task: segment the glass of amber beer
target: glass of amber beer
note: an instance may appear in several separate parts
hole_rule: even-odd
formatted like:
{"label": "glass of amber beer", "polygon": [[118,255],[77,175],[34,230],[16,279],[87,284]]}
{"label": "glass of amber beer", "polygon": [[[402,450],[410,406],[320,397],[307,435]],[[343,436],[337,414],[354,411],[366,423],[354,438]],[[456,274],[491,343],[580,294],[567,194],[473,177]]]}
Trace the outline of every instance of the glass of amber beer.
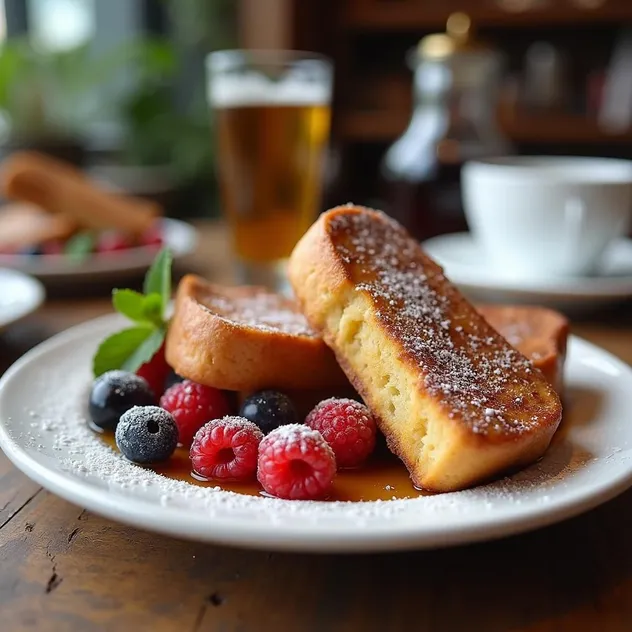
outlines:
{"label": "glass of amber beer", "polygon": [[332,65],[326,58],[315,54],[292,51],[236,51],[217,51],[207,57],[208,99],[214,113],[218,153],[216,158],[223,211],[228,223],[240,282],[265,285],[278,289],[283,286],[284,264],[296,243],[314,220],[320,209],[325,153],[329,135],[332,82]]}

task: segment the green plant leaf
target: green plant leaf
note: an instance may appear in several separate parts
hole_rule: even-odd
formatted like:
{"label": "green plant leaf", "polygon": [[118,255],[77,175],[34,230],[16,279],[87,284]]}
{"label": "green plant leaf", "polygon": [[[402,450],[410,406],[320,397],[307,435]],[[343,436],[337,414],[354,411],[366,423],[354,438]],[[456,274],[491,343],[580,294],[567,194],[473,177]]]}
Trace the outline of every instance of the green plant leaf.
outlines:
{"label": "green plant leaf", "polygon": [[163,248],[156,257],[145,277],[143,289],[145,295],[158,294],[161,298],[161,317],[164,313],[164,310],[171,297],[171,272],[172,256],[171,251],[167,248]]}
{"label": "green plant leaf", "polygon": [[64,249],[64,253],[72,262],[81,262],[88,258],[91,253],[93,252],[96,240],[94,233],[90,232],[83,232],[75,235],[67,241]]}
{"label": "green plant leaf", "polygon": [[140,323],[153,322],[145,317],[145,305],[146,297],[142,294],[133,290],[127,289],[114,289],[112,293],[112,298],[114,309],[131,320]]}
{"label": "green plant leaf", "polygon": [[162,327],[152,330],[150,334],[125,360],[120,369],[132,372],[136,372],[141,365],[149,361],[155,354],[161,346],[165,338],[166,332],[165,328]]}
{"label": "green plant leaf", "polygon": [[161,296],[155,292],[144,297],[144,301],[142,307],[144,320],[153,324],[157,327],[161,327],[165,326],[165,322],[163,318],[163,300]]}
{"label": "green plant leaf", "polygon": [[[145,343],[159,331],[164,338],[164,329],[157,330],[150,326],[138,326],[125,329],[110,336],[101,343],[93,359],[93,372],[95,377],[114,369],[135,370],[144,362],[151,358],[160,345],[155,345],[155,340],[146,345]],[[147,354],[155,346],[155,350],[143,360],[143,353]],[[137,364],[136,368],[130,369],[133,365]]]}

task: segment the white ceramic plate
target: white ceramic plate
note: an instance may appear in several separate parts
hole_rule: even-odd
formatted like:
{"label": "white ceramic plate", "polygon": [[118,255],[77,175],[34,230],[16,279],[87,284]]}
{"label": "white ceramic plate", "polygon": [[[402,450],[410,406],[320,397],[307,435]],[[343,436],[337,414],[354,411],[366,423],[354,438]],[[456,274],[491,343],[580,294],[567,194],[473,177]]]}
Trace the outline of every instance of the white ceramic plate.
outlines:
{"label": "white ceramic plate", "polygon": [[580,339],[571,339],[567,377],[569,402],[564,426],[543,460],[513,477],[467,491],[405,500],[358,503],[293,502],[234,494],[167,479],[130,463],[98,439],[86,426],[86,401],[90,386],[89,360],[99,340],[122,323],[118,318],[109,316],[78,326],[36,347],[13,366],[0,381],[0,446],[15,465],[44,487],[70,501],[112,519],[154,531],[197,540],[258,548],[304,551],[367,551],[436,547],[489,539],[540,527],[583,512],[615,496],[632,484],[632,411],[628,403],[632,385],[632,369],[604,351]]}
{"label": "white ceramic plate", "polygon": [[17,321],[36,310],[43,302],[45,295],[42,285],[36,280],[18,271],[0,268],[0,330]]}
{"label": "white ceramic plate", "polygon": [[[151,265],[157,249],[149,247],[136,247],[111,255],[94,255],[79,263],[71,261],[63,255],[12,255],[0,254],[0,264],[33,275],[48,284],[89,281],[94,282],[116,282],[142,273]],[[166,245],[170,247],[176,260],[193,252],[197,243],[197,230],[186,222],[167,218],[162,220],[164,228],[164,240]]]}
{"label": "white ceramic plate", "polygon": [[576,311],[622,301],[632,297],[632,239],[620,239],[613,243],[605,253],[600,275],[588,277],[551,278],[544,280],[530,281],[519,281],[503,278],[487,263],[484,254],[470,233],[456,233],[433,238],[424,242],[423,246],[427,253],[444,267],[446,275],[472,299],[496,302],[537,304],[570,311]]}

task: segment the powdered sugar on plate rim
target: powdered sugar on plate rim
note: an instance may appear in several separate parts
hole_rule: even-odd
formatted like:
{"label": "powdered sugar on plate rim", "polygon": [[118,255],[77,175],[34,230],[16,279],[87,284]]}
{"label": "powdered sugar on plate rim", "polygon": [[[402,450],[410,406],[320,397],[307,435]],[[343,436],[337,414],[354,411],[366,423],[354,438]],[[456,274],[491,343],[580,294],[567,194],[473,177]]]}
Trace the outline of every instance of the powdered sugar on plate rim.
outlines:
{"label": "powdered sugar on plate rim", "polygon": [[264,548],[303,550],[374,550],[436,546],[490,538],[540,526],[577,513],[619,493],[632,482],[632,431],[630,423],[618,418],[632,384],[632,372],[627,366],[590,344],[574,339],[571,344],[569,373],[571,389],[584,385],[601,388],[606,405],[591,423],[572,426],[564,440],[555,443],[542,461],[514,476],[468,491],[402,500],[354,503],[289,501],[243,495],[166,478],[146,468],[132,464],[98,438],[86,423],[86,402],[90,381],[89,361],[97,341],[122,324],[118,316],[109,316],[80,326],[51,339],[20,360],[0,381],[0,445],[16,465],[51,491],[106,516],[141,527],[183,537]]}

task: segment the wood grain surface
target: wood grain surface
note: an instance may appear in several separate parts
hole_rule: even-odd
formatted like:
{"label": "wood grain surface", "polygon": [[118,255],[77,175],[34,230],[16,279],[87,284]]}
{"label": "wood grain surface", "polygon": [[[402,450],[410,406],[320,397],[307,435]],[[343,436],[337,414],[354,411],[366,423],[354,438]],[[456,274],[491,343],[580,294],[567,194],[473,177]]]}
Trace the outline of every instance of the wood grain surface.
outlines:
{"label": "wood grain surface", "polygon": [[[0,631],[177,631],[379,631],[584,632],[632,631],[632,491],[585,515],[539,531],[485,544],[436,551],[378,555],[331,556],[282,554],[244,551],[176,540],[136,530],[90,514],[44,491],[13,468],[0,453]],[[53,300],[34,315],[0,335],[0,372],[32,345],[67,327],[110,310],[108,298]],[[574,324],[574,331],[632,363],[632,306],[625,306]],[[198,255],[188,264],[217,280],[226,280],[229,271],[224,232],[216,227],[205,225]]]}

